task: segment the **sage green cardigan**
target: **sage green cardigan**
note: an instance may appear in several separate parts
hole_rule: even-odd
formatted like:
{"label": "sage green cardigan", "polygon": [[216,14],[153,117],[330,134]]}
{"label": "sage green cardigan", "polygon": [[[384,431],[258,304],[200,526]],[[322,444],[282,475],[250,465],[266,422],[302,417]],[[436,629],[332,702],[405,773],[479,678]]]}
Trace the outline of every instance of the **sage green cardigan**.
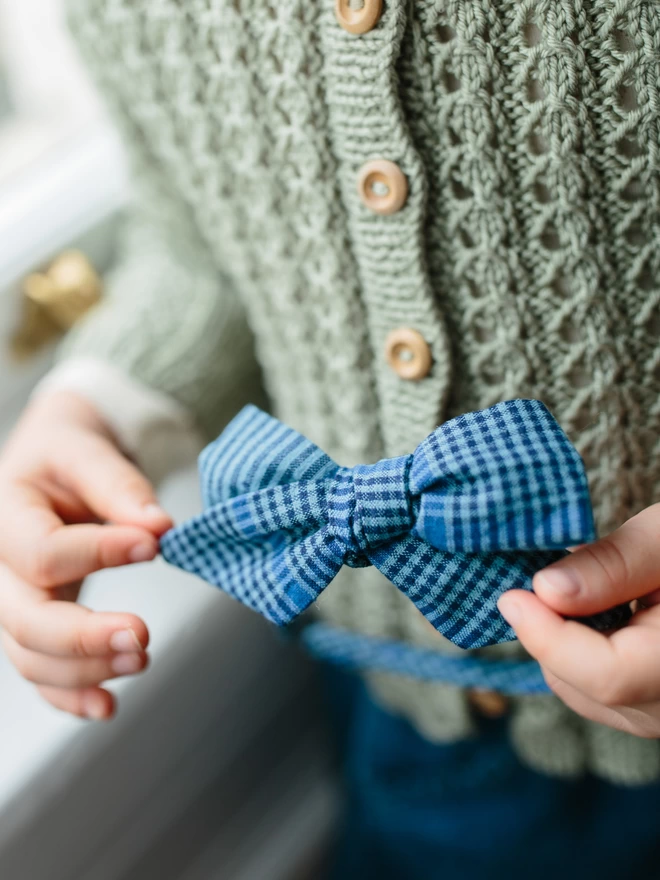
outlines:
{"label": "sage green cardigan", "polygon": [[[374,28],[359,36],[342,29],[328,0],[70,0],[72,28],[130,146],[139,195],[106,303],[73,333],[64,351],[95,354],[184,403],[211,435],[258,385],[253,347],[275,412],[345,465],[408,452],[442,420],[512,397],[538,397],[545,401],[571,436],[586,462],[600,529],[609,530],[660,496],[660,4],[651,0],[388,0]],[[510,713],[511,738],[524,762],[548,773],[572,777],[587,769],[611,780],[634,784],[660,778],[660,744],[585,722],[552,696],[516,699]],[[340,575],[319,604],[319,612],[341,625],[451,651],[409,602],[372,569]],[[436,742],[462,738],[475,730],[465,694],[451,687],[380,675],[369,680],[380,699]],[[356,181],[362,165],[375,157],[395,161],[407,179],[410,193],[402,209],[386,217],[368,210],[357,195]],[[387,334],[400,326],[418,330],[432,351],[433,365],[425,379],[407,382],[389,366],[383,350]]]}

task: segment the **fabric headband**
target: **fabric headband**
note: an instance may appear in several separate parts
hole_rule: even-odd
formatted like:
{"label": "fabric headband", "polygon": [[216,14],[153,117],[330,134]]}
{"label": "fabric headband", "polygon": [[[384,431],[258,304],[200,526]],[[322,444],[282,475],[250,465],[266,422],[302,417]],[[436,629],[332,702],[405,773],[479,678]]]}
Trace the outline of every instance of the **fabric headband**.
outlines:
{"label": "fabric headband", "polygon": [[[516,638],[496,608],[497,597],[511,588],[531,589],[535,572],[566,555],[566,547],[592,541],[596,537],[586,476],[580,456],[547,408],[540,401],[517,399],[450,420],[431,433],[412,454],[351,468],[340,467],[312,442],[259,409],[247,406],[199,457],[205,512],[163,535],[160,548],[166,561],[204,578],[280,626],[290,624],[316,600],[345,564],[354,567],[374,565],[414,603],[437,630],[461,648],[478,648]],[[581,620],[601,630],[622,624],[630,612],[627,605]]]}

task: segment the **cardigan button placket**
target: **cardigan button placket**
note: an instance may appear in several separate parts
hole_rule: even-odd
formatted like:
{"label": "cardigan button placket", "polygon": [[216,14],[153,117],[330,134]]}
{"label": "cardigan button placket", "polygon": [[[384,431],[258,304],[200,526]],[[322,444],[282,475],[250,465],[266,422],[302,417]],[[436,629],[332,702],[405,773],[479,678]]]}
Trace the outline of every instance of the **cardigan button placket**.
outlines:
{"label": "cardigan button placket", "polygon": [[358,271],[362,302],[373,352],[388,352],[388,337],[398,328],[420,328],[424,334],[413,345],[393,347],[396,366],[380,354],[373,367],[381,415],[380,420],[386,455],[392,457],[410,453],[440,422],[451,383],[451,351],[448,336],[428,275],[425,248],[425,229],[427,188],[423,164],[413,142],[401,106],[397,82],[396,67],[407,22],[407,0],[388,0],[377,26],[357,39],[338,25],[329,0],[320,23],[328,111],[333,150],[338,162],[341,194],[346,213],[347,234]]}

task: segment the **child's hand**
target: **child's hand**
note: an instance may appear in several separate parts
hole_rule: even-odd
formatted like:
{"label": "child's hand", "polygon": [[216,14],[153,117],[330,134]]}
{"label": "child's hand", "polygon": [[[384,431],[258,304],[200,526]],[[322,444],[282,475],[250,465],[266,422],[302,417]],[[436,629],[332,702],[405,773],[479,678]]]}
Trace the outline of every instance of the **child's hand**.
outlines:
{"label": "child's hand", "polygon": [[0,624],[5,652],[21,674],[36,684],[43,697],[59,709],[84,717],[107,718],[113,714],[113,697],[98,685],[107,679],[139,671],[147,665],[148,628],[137,616],[125,613],[96,613],[74,604],[83,578],[95,570],[154,558],[158,548],[157,537],[170,527],[172,521],[157,505],[151,485],[121,453],[106,426],[91,405],[76,395],[59,392],[37,398],[25,413],[0,457]]}
{"label": "child's hand", "polygon": [[[535,594],[517,590],[506,593],[497,603],[501,612],[514,629],[526,650],[540,662],[549,687],[572,709],[585,717],[642,737],[660,737],[660,565],[660,505],[656,504],[637,515],[608,537],[578,549],[568,557],[538,573],[534,580]],[[609,635],[600,634],[577,622],[564,620],[560,615],[588,615],[634,599],[641,599],[640,606],[627,626]]]}

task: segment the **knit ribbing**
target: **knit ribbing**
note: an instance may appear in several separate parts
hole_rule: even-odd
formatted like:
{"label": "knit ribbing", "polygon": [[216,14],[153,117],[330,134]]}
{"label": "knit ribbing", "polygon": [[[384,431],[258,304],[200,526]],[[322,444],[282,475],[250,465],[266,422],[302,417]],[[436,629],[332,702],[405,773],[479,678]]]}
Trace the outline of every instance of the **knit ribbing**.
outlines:
{"label": "knit ribbing", "polygon": [[[423,166],[411,140],[398,97],[395,68],[406,23],[404,0],[391,0],[377,28],[358,40],[337,26],[331,4],[327,4],[320,22],[327,101],[333,148],[338,158],[342,188],[374,353],[381,359],[387,333],[402,326],[421,330],[434,355],[434,366],[424,382],[413,383],[403,380],[392,370],[377,371],[381,422],[388,456],[408,453],[437,425],[449,389],[450,362],[446,332],[429,282],[423,246],[423,225],[426,213],[426,184]],[[383,218],[361,203],[355,186],[361,165],[375,156],[396,162],[408,179],[409,194],[404,210]]]}
{"label": "knit ribbing", "polygon": [[[660,489],[660,8],[654,0],[390,0],[374,30],[360,37],[345,33],[334,19],[331,0],[69,0],[78,40],[126,137],[142,187],[106,304],[73,334],[66,348],[102,356],[187,405],[211,432],[256,384],[250,324],[265,382],[278,415],[346,465],[410,451],[439,421],[513,396],[538,397],[548,404],[585,458],[600,529],[608,530],[656,499]],[[572,777],[586,769],[620,782],[638,783],[660,778],[660,745],[601,728],[579,718],[553,697],[514,700],[511,712],[512,740],[523,761],[546,772]],[[320,612],[342,626],[451,651],[404,596],[374,570],[344,571],[318,602]],[[437,684],[373,675],[370,686],[389,707],[407,716],[430,740],[445,741],[469,735],[474,725],[463,693]],[[355,179],[362,164],[375,157],[396,161],[409,181],[409,200],[392,216],[373,215],[358,199]],[[398,378],[383,358],[384,337],[401,325],[421,331],[434,354],[432,373],[418,384]],[[492,654],[520,651],[516,645],[488,651]]]}

